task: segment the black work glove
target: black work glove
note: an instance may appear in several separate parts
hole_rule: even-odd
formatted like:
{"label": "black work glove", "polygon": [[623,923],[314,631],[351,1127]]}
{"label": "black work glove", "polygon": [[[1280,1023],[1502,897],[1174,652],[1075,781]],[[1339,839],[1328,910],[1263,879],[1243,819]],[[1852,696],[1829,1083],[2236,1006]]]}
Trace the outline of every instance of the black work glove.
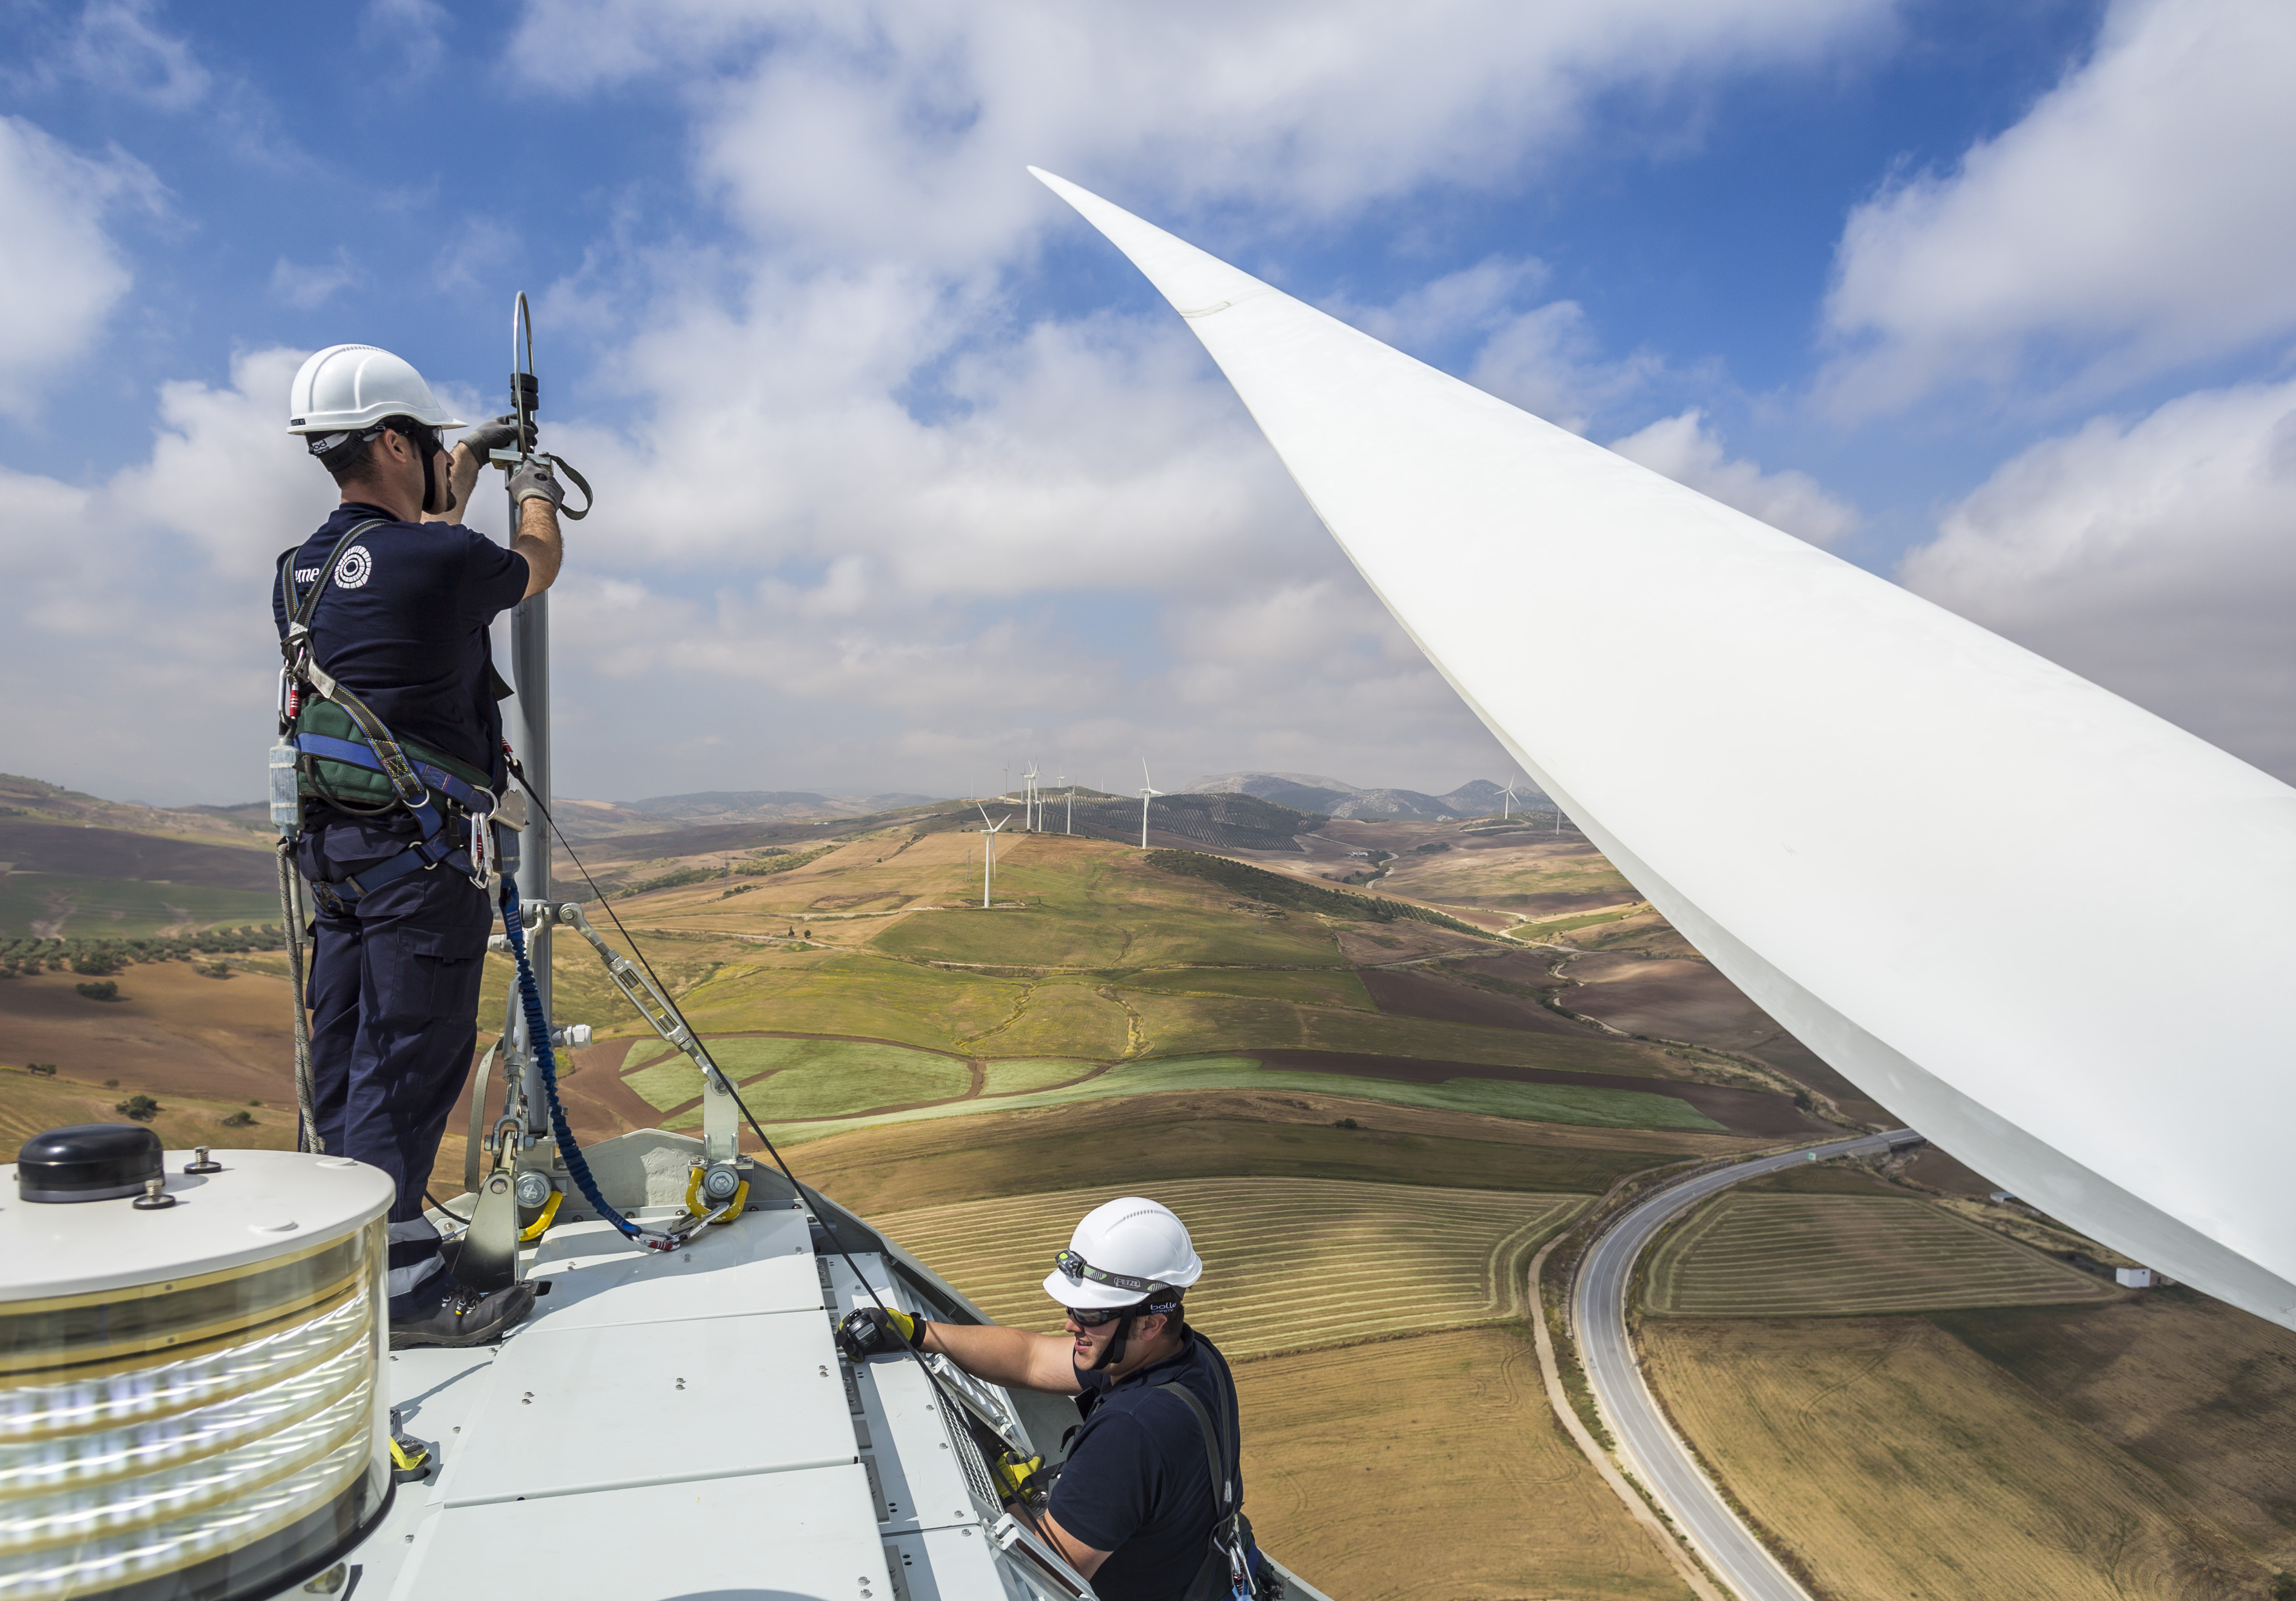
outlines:
{"label": "black work glove", "polygon": [[518,467],[510,475],[508,488],[514,505],[521,506],[528,499],[541,498],[547,499],[554,509],[563,505],[563,490],[545,463],[535,461]]}
{"label": "black work glove", "polygon": [[873,1354],[893,1351],[904,1343],[921,1350],[927,1322],[906,1313],[872,1306],[850,1313],[838,1325],[836,1341],[849,1360],[858,1364]]}
{"label": "black work glove", "polygon": [[480,466],[489,464],[491,452],[496,449],[515,447],[518,436],[515,417],[506,416],[476,424],[465,431],[457,443],[469,447]]}

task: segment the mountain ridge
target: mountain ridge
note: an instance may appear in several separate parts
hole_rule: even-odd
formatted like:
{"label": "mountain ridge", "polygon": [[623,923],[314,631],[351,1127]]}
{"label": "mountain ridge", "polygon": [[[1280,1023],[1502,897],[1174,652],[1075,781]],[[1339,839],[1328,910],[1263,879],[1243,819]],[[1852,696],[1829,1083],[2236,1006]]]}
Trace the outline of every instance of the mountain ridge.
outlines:
{"label": "mountain ridge", "polygon": [[[1243,794],[1293,809],[1347,819],[1393,818],[1431,821],[1478,817],[1503,809],[1503,786],[1483,779],[1472,780],[1440,796],[1394,787],[1363,788],[1324,775],[1269,772],[1240,772],[1199,776],[1184,792],[1209,794]],[[1551,802],[1537,786],[1526,781],[1516,785],[1516,806]]]}

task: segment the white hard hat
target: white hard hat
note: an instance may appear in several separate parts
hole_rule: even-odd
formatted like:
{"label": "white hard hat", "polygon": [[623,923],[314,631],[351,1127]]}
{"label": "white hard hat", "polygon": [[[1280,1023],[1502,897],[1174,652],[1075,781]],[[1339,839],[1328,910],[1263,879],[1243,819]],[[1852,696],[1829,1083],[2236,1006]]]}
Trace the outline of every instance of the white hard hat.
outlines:
{"label": "white hard hat", "polygon": [[1203,1270],[1186,1228],[1175,1213],[1155,1201],[1136,1196],[1117,1199],[1095,1209],[1080,1221],[1044,1285],[1046,1293],[1062,1304],[1082,1309],[1121,1308],[1155,1298],[1156,1291],[1184,1288],[1198,1281]]}
{"label": "white hard hat", "polygon": [[291,385],[289,431],[305,435],[328,435],[364,431],[390,416],[404,415],[438,430],[466,427],[438,401],[417,370],[398,356],[367,344],[339,344],[314,353],[301,366]]}

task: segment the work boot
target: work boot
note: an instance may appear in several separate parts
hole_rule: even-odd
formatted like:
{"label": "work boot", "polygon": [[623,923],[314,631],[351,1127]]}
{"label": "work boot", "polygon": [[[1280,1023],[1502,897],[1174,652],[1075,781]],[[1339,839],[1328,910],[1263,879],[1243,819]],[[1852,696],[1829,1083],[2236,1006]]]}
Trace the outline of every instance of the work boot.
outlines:
{"label": "work boot", "polygon": [[467,1347],[495,1342],[531,1313],[537,1298],[532,1285],[520,1284],[487,1294],[457,1285],[430,1310],[391,1320],[390,1349],[415,1347]]}

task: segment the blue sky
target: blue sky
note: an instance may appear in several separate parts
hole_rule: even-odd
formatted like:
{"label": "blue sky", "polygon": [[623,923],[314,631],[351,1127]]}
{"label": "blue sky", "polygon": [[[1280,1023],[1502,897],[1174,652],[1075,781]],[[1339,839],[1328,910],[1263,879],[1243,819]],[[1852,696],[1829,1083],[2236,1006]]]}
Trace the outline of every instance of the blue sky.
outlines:
{"label": "blue sky", "polygon": [[[2296,587],[2296,20],[2276,4],[1890,4],[1889,0],[1628,0],[1601,8],[1512,4],[1176,5],[558,0],[501,6],[185,7],[7,4],[22,50],[0,80],[0,489],[9,701],[0,765],[106,792],[174,802],[255,794],[273,671],[262,595],[269,559],[324,513],[330,486],[283,433],[284,382],[303,352],[348,339],[398,350],[460,405],[498,410],[512,289],[534,294],[550,437],[598,486],[556,595],[562,790],[617,799],[708,788],[970,791],[1021,761],[1116,785],[1145,753],[1161,780],[1261,767],[1437,789],[1505,772],[1496,747],[1426,669],[1321,534],[1194,342],[1123,261],[1021,170],[1031,160],[1084,184],[1423,357],[1965,612],[2284,776],[2296,770],[2287,612]],[[1525,597],[1525,670],[1538,671],[1538,596]]]}

